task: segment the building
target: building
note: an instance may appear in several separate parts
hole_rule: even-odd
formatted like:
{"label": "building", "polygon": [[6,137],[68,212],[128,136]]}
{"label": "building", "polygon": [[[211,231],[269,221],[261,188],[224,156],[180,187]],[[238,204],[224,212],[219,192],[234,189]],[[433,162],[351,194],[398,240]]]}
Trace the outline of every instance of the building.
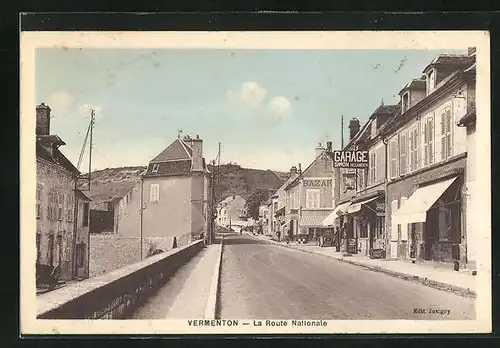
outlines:
{"label": "building", "polygon": [[342,191],[335,209],[323,225],[330,226],[335,226],[336,218],[343,215],[346,223],[346,232],[351,244],[356,246],[349,251],[369,256],[373,249],[380,249],[385,250],[386,245],[385,222],[385,213],[386,153],[387,149],[385,139],[381,136],[383,128],[399,113],[400,105],[385,105],[381,104],[373,113],[360,130],[358,119],[350,120],[350,137],[346,149],[368,151],[368,169],[340,169],[341,176],[344,180],[340,184]]}
{"label": "building", "polygon": [[37,274],[44,267],[52,268],[58,266],[60,271],[60,279],[66,281],[78,277],[88,277],[88,227],[89,223],[88,212],[88,206],[90,199],[77,189],[78,180],[80,173],[76,167],[58,149],[66,143],[56,135],[50,135],[50,107],[43,103],[36,107],[36,225],[36,252]]}
{"label": "building", "polygon": [[316,149],[316,156],[309,166],[285,187],[286,196],[285,213],[285,221],[286,227],[284,233],[295,238],[300,235],[306,236],[310,239],[314,239],[318,236],[324,220],[333,210],[334,186],[334,178],[331,142],[328,142],[326,149],[319,145]]}
{"label": "building", "polygon": [[467,239],[465,217],[464,185],[466,181],[467,150],[466,145],[466,130],[456,125],[463,116],[467,114],[475,98],[474,69],[470,69],[475,62],[475,55],[439,55],[424,69],[422,78],[411,81],[401,91],[401,112],[382,133],[388,144],[386,204],[386,228],[388,235],[388,257],[396,259],[411,259],[423,261],[467,263]]}
{"label": "building", "polygon": [[217,224],[225,227],[238,226],[247,225],[241,222],[246,222],[246,207],[245,209],[246,200],[240,196],[236,195],[233,195],[226,198],[217,205]]}
{"label": "building", "polygon": [[259,224],[261,225],[263,230],[262,229],[263,234],[268,235],[273,235],[272,230],[271,206],[271,198],[269,198],[269,199],[261,203],[259,207]]}
{"label": "building", "polygon": [[145,172],[141,176],[141,182],[121,198],[115,209],[114,227],[116,234],[120,237],[134,238],[143,237],[143,243],[147,243],[148,247],[143,249],[143,254],[147,253],[149,249],[169,250],[175,242],[176,246],[184,245],[202,237],[207,238],[210,224],[209,203],[209,170],[203,157],[203,142],[198,136],[194,139],[187,136],[182,139],[178,138],[150,162]]}
{"label": "building", "polygon": [[284,233],[288,226],[287,222],[285,220],[285,215],[287,196],[285,188],[301,174],[300,163],[298,171],[296,166],[291,167],[290,171],[290,175],[288,179],[282,184],[270,198],[271,200],[270,215],[272,219],[271,228],[272,229],[271,234],[279,240],[283,240],[285,233]]}
{"label": "building", "polygon": [[[467,267],[476,269],[477,254],[479,250],[476,245],[477,239],[473,232],[477,229],[478,224],[476,219],[479,215],[481,204],[477,194],[477,184],[476,179],[477,175],[476,142],[476,122],[475,91],[474,85],[475,73],[470,76],[471,79],[467,91],[468,99],[467,112],[458,122],[458,127],[466,127],[466,147],[467,151],[466,174],[465,192],[466,198],[466,213],[465,220],[467,236]],[[476,67],[474,63],[466,72],[475,72]]]}

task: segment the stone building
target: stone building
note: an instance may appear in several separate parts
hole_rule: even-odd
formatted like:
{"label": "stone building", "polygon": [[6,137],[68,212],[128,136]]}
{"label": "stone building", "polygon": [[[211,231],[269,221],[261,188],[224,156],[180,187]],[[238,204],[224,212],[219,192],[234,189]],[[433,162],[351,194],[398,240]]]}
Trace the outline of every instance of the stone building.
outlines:
{"label": "stone building", "polygon": [[58,149],[66,143],[59,136],[50,134],[50,107],[42,103],[36,107],[36,261],[38,266],[59,267],[61,280],[68,280],[78,277],[88,277],[88,206],[90,199],[77,189],[78,180],[80,173],[76,167]]}
{"label": "stone building", "polygon": [[243,197],[236,195],[228,196],[217,205],[217,221],[218,225],[226,227],[236,226],[240,226],[245,225],[246,213],[246,209],[245,207],[246,201]]}

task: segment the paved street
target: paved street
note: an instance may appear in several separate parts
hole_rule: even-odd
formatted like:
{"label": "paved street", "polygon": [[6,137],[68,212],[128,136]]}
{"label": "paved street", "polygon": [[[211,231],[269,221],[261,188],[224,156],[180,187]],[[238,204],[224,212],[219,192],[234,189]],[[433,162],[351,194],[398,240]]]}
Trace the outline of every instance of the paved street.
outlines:
{"label": "paved street", "polygon": [[375,272],[357,266],[344,263],[334,259],[290,249],[258,240],[250,236],[230,235],[225,238],[221,284],[221,318],[272,319],[390,319],[434,320],[451,319],[455,320],[475,318],[475,300]]}

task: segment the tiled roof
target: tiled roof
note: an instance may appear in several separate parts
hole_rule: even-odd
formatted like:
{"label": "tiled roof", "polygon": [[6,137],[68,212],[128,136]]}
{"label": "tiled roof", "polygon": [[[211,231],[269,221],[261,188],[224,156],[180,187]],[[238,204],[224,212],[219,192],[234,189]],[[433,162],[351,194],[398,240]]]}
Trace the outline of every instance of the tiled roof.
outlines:
{"label": "tiled roof", "polygon": [[457,55],[445,54],[441,54],[435,58],[427,65],[423,71],[424,72],[426,72],[431,66],[440,65],[457,66],[457,68],[461,65],[467,64],[469,63],[474,59],[473,56],[465,55]]}
{"label": "tiled roof", "polygon": [[80,174],[79,170],[55,147],[54,147],[51,154],[47,148],[41,144],[38,140],[36,143],[36,154],[37,158],[41,158],[52,163],[60,166],[74,174]]}
{"label": "tiled roof", "polygon": [[181,139],[177,139],[165,149],[149,163],[168,161],[177,160],[190,160],[192,155],[192,151],[191,147],[182,140]]}
{"label": "tiled roof", "polygon": [[91,201],[91,198],[90,198],[84,193],[80,190],[76,190],[76,194],[77,198],[87,201]]}
{"label": "tiled roof", "polygon": [[[178,160],[176,161],[172,161],[156,163],[152,162],[150,163],[146,172],[145,177],[170,176],[183,175],[191,173],[191,160]],[[156,172],[151,171],[155,165],[159,166]]]}

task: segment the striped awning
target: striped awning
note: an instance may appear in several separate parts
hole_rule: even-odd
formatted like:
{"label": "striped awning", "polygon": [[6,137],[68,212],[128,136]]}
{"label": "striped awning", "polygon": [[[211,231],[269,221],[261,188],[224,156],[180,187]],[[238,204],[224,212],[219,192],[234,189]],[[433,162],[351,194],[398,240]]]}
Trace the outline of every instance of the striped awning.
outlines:
{"label": "striped awning", "polygon": [[299,226],[304,227],[323,227],[323,222],[327,216],[332,212],[330,211],[324,211],[320,212],[316,212],[315,215],[302,215],[299,221]]}

